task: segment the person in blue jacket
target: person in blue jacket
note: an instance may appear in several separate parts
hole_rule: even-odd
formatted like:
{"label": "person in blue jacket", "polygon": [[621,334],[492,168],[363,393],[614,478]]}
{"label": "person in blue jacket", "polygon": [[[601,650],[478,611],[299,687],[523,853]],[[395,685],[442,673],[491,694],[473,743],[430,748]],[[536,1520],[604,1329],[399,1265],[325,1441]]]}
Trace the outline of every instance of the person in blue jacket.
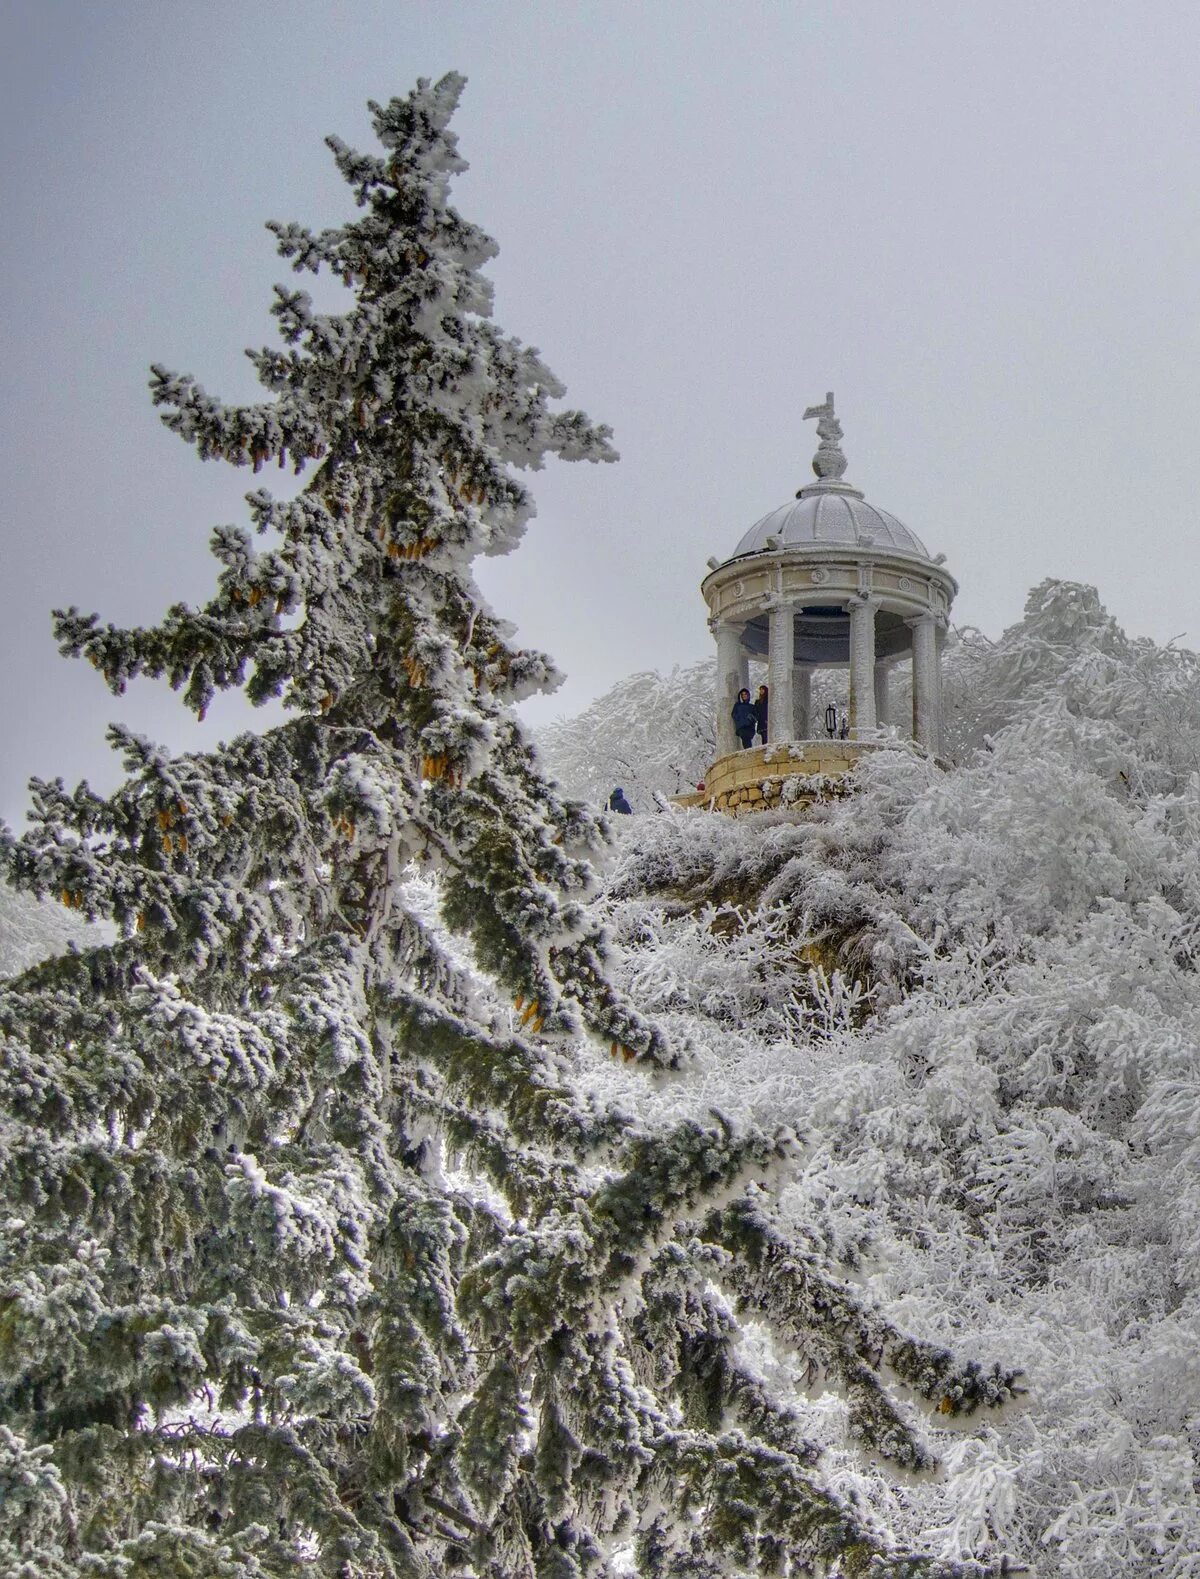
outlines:
{"label": "person in blue jacket", "polygon": [[749,689],[744,688],[739,691],[737,700],[732,708],[732,717],[735,731],[743,748],[750,748],[757,728],[757,718]]}
{"label": "person in blue jacket", "polygon": [[626,797],[622,787],[615,787],[609,798],[608,809],[621,814],[632,814],[632,808]]}

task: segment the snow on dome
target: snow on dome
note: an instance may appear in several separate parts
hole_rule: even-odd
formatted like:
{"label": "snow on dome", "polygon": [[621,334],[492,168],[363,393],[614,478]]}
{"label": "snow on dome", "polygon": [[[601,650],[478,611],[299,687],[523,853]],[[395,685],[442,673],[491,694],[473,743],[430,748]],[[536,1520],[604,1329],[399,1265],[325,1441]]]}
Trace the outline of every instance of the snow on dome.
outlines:
{"label": "snow on dome", "polygon": [[780,547],[829,544],[840,544],[882,548],[929,558],[925,545],[897,517],[868,503],[857,491],[832,490],[818,484],[802,491],[801,496],[769,513],[751,527],[740,540],[732,557],[767,550],[769,538],[778,537]]}

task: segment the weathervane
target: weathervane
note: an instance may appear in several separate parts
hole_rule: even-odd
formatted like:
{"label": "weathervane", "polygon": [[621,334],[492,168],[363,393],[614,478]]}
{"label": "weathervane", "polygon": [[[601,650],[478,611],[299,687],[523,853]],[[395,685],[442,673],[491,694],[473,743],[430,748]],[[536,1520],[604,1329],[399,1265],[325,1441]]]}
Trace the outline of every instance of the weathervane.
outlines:
{"label": "weathervane", "polygon": [[818,448],[812,463],[814,473],[823,481],[837,482],[842,479],[848,464],[840,443],[844,433],[834,411],[834,393],[829,391],[823,404],[811,406],[804,411],[804,420],[817,419]]}

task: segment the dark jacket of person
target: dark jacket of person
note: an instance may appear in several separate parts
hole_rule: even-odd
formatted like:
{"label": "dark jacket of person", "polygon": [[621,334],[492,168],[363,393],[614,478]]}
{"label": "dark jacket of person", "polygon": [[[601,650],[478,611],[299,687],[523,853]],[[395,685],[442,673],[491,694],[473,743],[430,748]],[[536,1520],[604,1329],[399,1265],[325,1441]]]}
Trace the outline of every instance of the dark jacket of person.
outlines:
{"label": "dark jacket of person", "polygon": [[756,712],[753,703],[748,699],[748,695],[746,700],[738,699],[735,703],[732,710],[732,716],[735,732],[740,736],[747,733],[753,734],[757,726]]}
{"label": "dark jacket of person", "polygon": [[756,727],[757,731],[765,744],[768,738],[769,696],[760,693],[759,697],[753,703]]}
{"label": "dark jacket of person", "polygon": [[622,787],[616,787],[608,799],[608,810],[623,814],[632,814],[632,808],[625,795]]}

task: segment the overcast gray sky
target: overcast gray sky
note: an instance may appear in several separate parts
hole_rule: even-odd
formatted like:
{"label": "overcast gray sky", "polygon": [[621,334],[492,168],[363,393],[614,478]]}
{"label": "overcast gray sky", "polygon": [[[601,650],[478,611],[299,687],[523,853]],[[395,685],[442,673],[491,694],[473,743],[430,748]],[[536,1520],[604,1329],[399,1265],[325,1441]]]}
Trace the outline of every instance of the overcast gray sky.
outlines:
{"label": "overcast gray sky", "polygon": [[[4,324],[0,363],[0,674],[0,816],[20,818],[29,773],[115,782],[102,728],[114,716],[178,746],[198,737],[172,695],[144,682],[118,703],[88,667],[57,658],[48,610],[72,602],[120,621],[153,621],[170,601],[205,597],[213,577],[206,541],[214,523],[243,519],[247,474],[207,465],[160,425],[144,390],[150,361],[189,371],[225,399],[259,392],[240,350],[271,338],[270,285],[287,274],[262,224],[268,217],[334,224],[351,201],[321,141],[328,131],[367,144],[366,104],[454,68],[470,78],[456,128],[472,170],[456,184],[456,206],[498,238],[497,320],[540,348],[577,403],[616,429],[620,467],[556,467],[533,479],[541,513],[519,553],[479,572],[492,603],[570,676],[531,717],[574,711],[629,671],[693,660],[711,650],[698,585],[705,565],[806,479],[815,438],[801,410],[834,388],[854,482],[946,556],[962,587],[955,618],[995,634],[1019,616],[1027,588],[1050,574],[1093,582],[1129,632],[1200,645],[1200,575],[1193,546],[1200,484],[1200,6],[1154,0],[1128,4],[654,0],[389,0],[205,0],[0,0]],[[201,739],[241,727],[242,711],[215,707]]]}

